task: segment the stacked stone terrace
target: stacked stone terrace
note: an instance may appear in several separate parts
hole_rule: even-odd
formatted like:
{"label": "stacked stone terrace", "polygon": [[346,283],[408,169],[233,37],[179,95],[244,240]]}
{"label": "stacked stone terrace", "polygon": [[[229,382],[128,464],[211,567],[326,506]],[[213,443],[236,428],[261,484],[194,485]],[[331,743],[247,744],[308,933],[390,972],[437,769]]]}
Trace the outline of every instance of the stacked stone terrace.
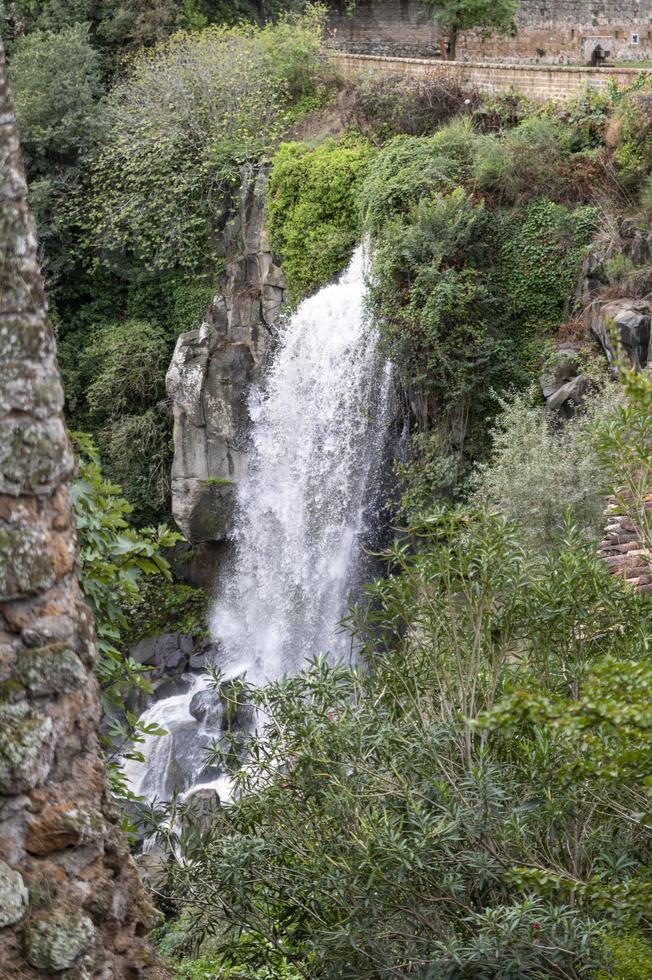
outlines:
{"label": "stacked stone terrace", "polygon": [[[621,576],[630,584],[642,592],[652,592],[652,568],[650,551],[645,540],[646,535],[641,528],[637,526],[621,505],[615,498],[611,498],[607,508],[607,522],[604,538],[600,546],[600,553],[611,568],[613,573]],[[646,496],[644,504],[645,510],[649,516],[648,520],[652,521],[652,492]]]}

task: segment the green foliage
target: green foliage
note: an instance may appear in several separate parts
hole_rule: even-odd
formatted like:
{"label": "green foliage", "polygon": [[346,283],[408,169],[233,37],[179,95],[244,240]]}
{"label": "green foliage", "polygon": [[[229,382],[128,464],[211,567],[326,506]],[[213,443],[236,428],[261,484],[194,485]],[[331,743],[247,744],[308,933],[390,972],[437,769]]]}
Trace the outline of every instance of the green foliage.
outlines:
{"label": "green foliage", "polygon": [[101,55],[105,74],[110,75],[123,66],[128,57],[140,49],[162,41],[177,30],[198,31],[212,24],[235,25],[246,21],[263,23],[271,18],[300,8],[301,4],[279,0],[135,0],[38,0],[5,0],[0,6],[0,28],[11,55],[17,40],[38,30],[55,31],[81,23],[89,25],[94,46]]}
{"label": "green foliage", "polygon": [[209,249],[211,203],[231,192],[237,183],[239,164],[256,158],[273,144],[280,132],[283,108],[311,87],[319,61],[322,15],[313,9],[301,17],[286,18],[264,29],[212,27],[195,34],[179,34],[136,59],[131,73],[111,90],[105,110],[107,131],[102,148],[91,169],[91,203],[85,217],[88,228],[87,248],[112,269],[143,268],[151,270],[192,269],[204,266]]}
{"label": "green foliage", "polygon": [[118,323],[109,321],[80,336],[77,332],[65,337],[61,345],[63,374],[71,412],[77,424],[93,430],[110,478],[120,483],[135,511],[135,517],[139,525],[158,520],[169,503],[169,472],[172,454],[171,419],[156,407],[165,397],[165,375],[172,351],[172,344],[164,328],[151,321],[128,320]]}
{"label": "green foliage", "polygon": [[479,190],[491,193],[511,201],[515,195],[515,169],[512,155],[504,141],[497,140],[491,136],[478,139],[473,166],[473,178]]}
{"label": "green foliage", "polygon": [[533,390],[501,402],[501,411],[492,434],[492,459],[478,468],[476,476],[476,495],[478,500],[488,501],[518,525],[525,536],[535,547],[550,546],[562,531],[569,514],[575,526],[595,535],[603,524],[605,475],[595,445],[596,431],[615,410],[620,389],[614,387],[590,400],[588,410],[563,425],[549,415],[540,401],[540,394]]}
{"label": "green foliage", "polygon": [[652,550],[652,514],[648,505],[650,489],[652,485],[652,459],[649,448],[652,443],[652,385],[647,377],[638,377],[633,371],[621,368],[624,373],[625,386],[629,397],[617,410],[602,420],[594,435],[594,444],[607,484],[612,490],[617,510],[630,518],[643,543]]}
{"label": "green foliage", "polygon": [[648,214],[652,213],[652,173],[645,178],[641,190],[640,199],[642,207]]}
{"label": "green foliage", "polygon": [[421,398],[420,420],[427,429],[427,417],[451,411],[450,425],[454,430],[468,414],[471,400],[486,397],[499,356],[500,340],[493,327],[494,313],[486,272],[478,266],[483,250],[482,240],[486,217],[483,206],[475,206],[462,189],[447,195],[437,195],[416,205],[407,219],[397,219],[386,226],[374,257],[371,303],[378,312],[385,339],[391,353],[403,367],[412,385]]}
{"label": "green foliage", "polygon": [[652,96],[649,91],[649,81],[644,86],[644,91],[640,91],[640,86],[634,89],[618,100],[616,108],[616,118],[617,136],[614,154],[614,159],[619,177],[626,187],[633,188],[640,186],[642,179],[652,171]]}
{"label": "green foliage", "polygon": [[136,596],[129,598],[125,608],[128,621],[127,631],[124,635],[125,642],[130,645],[143,637],[171,632],[178,632],[198,638],[205,635],[207,631],[207,596],[204,590],[180,583],[172,582],[166,578],[143,580]]}
{"label": "green foliage", "polygon": [[88,364],[88,374],[91,379],[86,391],[87,402],[91,416],[98,421],[112,416],[142,411],[165,394],[164,379],[169,359],[169,344],[161,329],[148,322],[128,320],[122,323],[104,327],[87,347],[84,354]]}
{"label": "green foliage", "polygon": [[22,147],[31,175],[47,172],[49,162],[55,160],[59,165],[76,161],[92,141],[96,124],[96,103],[102,91],[99,57],[91,44],[87,25],[78,24],[63,28],[59,33],[37,31],[20,39],[11,58],[10,77]]}
{"label": "green foliage", "polygon": [[239,947],[248,955],[236,955],[235,960],[240,962],[225,963],[224,957],[208,954],[192,960],[184,960],[176,969],[176,975],[182,980],[214,980],[218,977],[222,980],[301,980],[302,974],[298,972],[290,965],[285,957],[274,955],[272,944],[267,944],[266,957],[270,960],[269,964],[255,968],[251,968],[252,946],[265,949],[265,944],[253,937],[245,936],[240,939]]}
{"label": "green foliage", "polygon": [[605,939],[605,951],[609,966],[600,970],[595,974],[595,980],[645,980],[652,975],[652,944],[636,933],[623,936],[610,936]]}
{"label": "green foliage", "polygon": [[[266,720],[251,741],[232,804],[217,811],[214,827],[201,838],[180,832],[181,853],[169,868],[177,904],[187,912],[197,935],[218,935],[230,925],[259,935],[257,956],[265,960],[264,940],[310,976],[346,978],[401,972],[453,980],[576,976],[592,962],[604,928],[617,933],[625,923],[647,921],[650,893],[641,874],[641,858],[649,846],[641,821],[622,817],[639,807],[638,763],[595,778],[581,774],[582,751],[552,717],[518,720],[514,726],[468,724],[466,719],[505,710],[505,692],[536,691],[555,704],[603,703],[607,688],[629,697],[643,677],[637,664],[630,675],[628,663],[646,660],[646,603],[610,573],[572,529],[556,551],[541,557],[522,549],[513,527],[500,516],[464,509],[435,515],[410,531],[418,546],[396,544],[388,555],[389,576],[374,585],[352,625],[371,670],[316,661],[301,675],[249,693]],[[227,935],[215,951],[226,963],[233,946]],[[615,669],[629,679],[626,690],[615,681]],[[612,751],[615,741],[606,736],[603,748]]]}
{"label": "green foliage", "polygon": [[[133,508],[121,495],[119,487],[109,483],[103,478],[96,449],[88,436],[78,433],[75,440],[79,454],[79,477],[73,485],[73,502],[77,527],[81,586],[94,614],[100,657],[98,676],[108,698],[118,700],[126,693],[134,675],[140,674],[142,669],[124,659],[119,650],[121,635],[128,625],[123,607],[138,596],[142,580],[149,575],[160,575],[170,580],[169,564],[160,553],[160,548],[171,546],[183,537],[164,525],[135,531],[130,527],[127,519]],[[126,674],[121,674],[126,663]]]}
{"label": "green foliage", "polygon": [[512,387],[523,388],[535,375],[543,336],[559,326],[569,311],[585,251],[598,221],[593,208],[574,208],[546,199],[531,199],[538,189],[561,199],[568,197],[584,157],[573,152],[576,142],[572,124],[544,116],[539,108],[507,132],[490,135],[475,133],[471,117],[457,117],[429,138],[395,137],[378,153],[360,190],[359,201],[364,226],[375,244],[371,304],[387,348],[401,370],[422,435],[412,440],[414,457],[401,472],[407,483],[404,505],[412,515],[433,500],[433,494],[449,495],[466,477],[469,460],[483,456],[487,445],[487,426],[497,408],[495,395]]}
{"label": "green foliage", "polygon": [[528,329],[547,330],[558,326],[568,314],[586,249],[597,226],[597,212],[592,208],[577,208],[572,210],[548,201],[534,201],[521,212],[506,217],[498,265],[496,272],[507,304],[509,320]]}
{"label": "green foliage", "polygon": [[41,245],[45,252],[44,273],[55,279],[70,272],[72,266],[77,217],[73,204],[84,161],[99,135],[98,101],[103,91],[100,60],[90,41],[88,24],[62,26],[58,33],[45,30],[21,37],[16,43],[9,70],[23,154],[29,179],[30,201],[36,220]]}
{"label": "green foliage", "polygon": [[[390,141],[373,162],[359,195],[360,206],[365,228],[372,235],[377,235],[386,223],[396,216],[409,211],[420,199],[436,192],[446,193],[455,189],[468,175],[469,147],[474,143],[469,120],[456,120],[433,137],[423,138],[399,136]],[[452,138],[448,139],[446,134],[452,130]]]}
{"label": "green foliage", "polygon": [[138,598],[144,580],[150,575],[170,579],[169,565],[159,549],[173,546],[182,536],[164,525],[135,531],[129,525],[130,505],[121,495],[120,488],[103,479],[96,447],[86,434],[78,433],[74,436],[78,454],[79,475],[72,488],[72,497],[77,529],[80,584],[94,616],[98,654],[97,672],[105,708],[113,717],[102,742],[108,753],[110,787],[120,799],[132,798],[118,762],[118,754],[129,742],[133,746],[125,752],[127,758],[142,758],[134,746],[148,735],[162,734],[157,725],[145,725],[128,712],[122,721],[120,712],[128,694],[136,687],[148,693],[151,689],[146,677],[147,669],[137,664],[123,653],[124,635],[128,628],[127,606]]}
{"label": "green foliage", "polygon": [[298,299],[324,284],[344,268],[359,237],[356,193],[371,161],[373,152],[365,140],[349,138],[339,143],[329,139],[315,148],[299,143],[283,143],[275,155],[268,187],[267,214],[272,246],[282,257],[285,275],[292,298]]}
{"label": "green foliage", "polygon": [[505,32],[515,31],[515,17],[518,7],[518,0],[422,0],[433,10],[433,18],[449,33],[450,47],[450,57],[455,60],[457,35],[461,32],[476,28],[493,29]]}

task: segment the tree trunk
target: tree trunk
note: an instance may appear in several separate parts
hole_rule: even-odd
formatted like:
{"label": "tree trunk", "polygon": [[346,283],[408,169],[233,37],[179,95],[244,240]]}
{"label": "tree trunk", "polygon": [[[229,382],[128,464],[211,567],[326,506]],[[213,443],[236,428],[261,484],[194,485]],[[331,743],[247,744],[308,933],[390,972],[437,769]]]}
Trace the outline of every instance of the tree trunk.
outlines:
{"label": "tree trunk", "polygon": [[69,485],[74,463],[62,416],[63,396],[41,277],[37,262],[35,228],[26,201],[26,187],[0,41],[0,973],[3,980],[60,977],[70,980],[132,980],[165,976],[143,937],[157,918],[144,892],[117,821],[119,816],[109,794],[98,745],[99,697],[94,673],[95,651],[92,620],[76,579],[75,536]]}
{"label": "tree trunk", "polygon": [[448,58],[451,62],[456,60],[457,47],[459,35],[459,31],[457,27],[453,26],[450,31],[449,38],[449,49]]}

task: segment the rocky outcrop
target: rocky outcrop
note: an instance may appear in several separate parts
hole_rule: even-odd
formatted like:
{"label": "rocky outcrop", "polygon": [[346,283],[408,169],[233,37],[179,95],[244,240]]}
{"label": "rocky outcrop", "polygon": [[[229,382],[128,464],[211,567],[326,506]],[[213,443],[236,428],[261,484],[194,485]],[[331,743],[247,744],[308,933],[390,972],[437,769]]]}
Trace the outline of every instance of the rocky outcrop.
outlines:
{"label": "rocky outcrop", "polygon": [[[615,346],[619,345],[635,370],[642,370],[650,361],[650,341],[652,314],[652,231],[641,222],[628,217],[619,223],[616,232],[594,242],[585,260],[576,300],[591,333],[601,345],[611,366],[616,360]],[[614,270],[609,270],[610,263],[615,263],[620,272],[614,276]]]}
{"label": "rocky outcrop", "polygon": [[587,381],[579,373],[579,365],[580,361],[579,352],[572,344],[563,344],[555,352],[553,357],[548,363],[540,379],[542,393],[549,411],[557,413],[564,418],[569,418],[573,416],[578,406],[582,404],[588,387]]}
{"label": "rocky outcrop", "polygon": [[180,336],[167,377],[167,389],[174,411],[174,460],[172,470],[172,509],[177,524],[191,543],[222,542],[228,533],[232,514],[235,487],[246,470],[246,436],[248,425],[247,394],[251,382],[256,379],[272,340],[273,329],[284,299],[285,282],[279,262],[271,252],[265,228],[264,200],[268,168],[244,166],[237,208],[225,225],[221,243],[227,262],[219,289],[200,328]]}
{"label": "rocky outcrop", "polygon": [[620,346],[635,370],[640,370],[648,364],[650,341],[650,331],[652,319],[652,304],[646,299],[623,298],[618,300],[608,301],[595,300],[589,309],[588,316],[590,330],[603,347],[610,365],[614,363],[616,356],[614,348]]}

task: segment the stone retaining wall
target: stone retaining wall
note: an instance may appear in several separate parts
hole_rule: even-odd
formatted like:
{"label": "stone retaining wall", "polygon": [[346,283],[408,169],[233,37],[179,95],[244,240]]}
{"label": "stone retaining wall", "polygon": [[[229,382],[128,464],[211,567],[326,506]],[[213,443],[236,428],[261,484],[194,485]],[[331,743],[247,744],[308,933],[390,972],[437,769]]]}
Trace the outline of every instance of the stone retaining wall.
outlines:
{"label": "stone retaining wall", "polygon": [[443,62],[437,59],[408,58],[355,54],[332,51],[331,56],[338,70],[348,77],[356,75],[399,75],[418,78],[440,78],[455,82],[466,88],[489,94],[516,92],[533,99],[562,101],[588,89],[606,91],[612,81],[620,87],[628,86],[643,74],[651,74],[642,69],[620,67],[614,68],[574,68],[570,67],[479,62]]}
{"label": "stone retaining wall", "polygon": [[[461,34],[458,45],[458,59],[468,61],[488,59],[502,63],[589,64],[591,53],[598,43],[611,52],[611,58],[617,62],[652,60],[652,6],[649,0],[520,0],[516,21],[517,32],[513,35],[472,31]],[[332,46],[350,53],[432,58],[438,50],[441,31],[433,19],[431,6],[423,0],[357,0],[352,8],[342,3],[331,10],[329,21]]]}

